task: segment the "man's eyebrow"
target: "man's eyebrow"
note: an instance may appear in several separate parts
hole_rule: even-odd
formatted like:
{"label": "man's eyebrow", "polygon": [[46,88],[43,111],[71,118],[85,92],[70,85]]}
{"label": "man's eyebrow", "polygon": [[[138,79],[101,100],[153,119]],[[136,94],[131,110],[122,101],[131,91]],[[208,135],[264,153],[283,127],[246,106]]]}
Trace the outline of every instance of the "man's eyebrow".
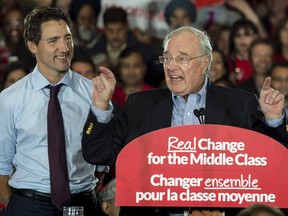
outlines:
{"label": "man's eyebrow", "polygon": [[188,57],[188,53],[180,51],[179,50],[180,55],[187,55]]}
{"label": "man's eyebrow", "polygon": [[[46,39],[49,40],[58,39],[62,37],[60,36],[54,36]],[[66,36],[70,37],[73,35],[69,33],[67,34],[63,37],[68,37]]]}
{"label": "man's eyebrow", "polygon": [[46,39],[47,40],[52,40],[59,39],[61,37],[59,36],[54,36]]}
{"label": "man's eyebrow", "polygon": [[71,33],[67,33],[65,36],[65,37],[69,36],[73,36],[72,35]]}
{"label": "man's eyebrow", "polygon": [[[180,51],[179,50],[180,55],[184,55],[189,56],[188,53]],[[164,51],[163,54],[170,55],[168,51]]]}

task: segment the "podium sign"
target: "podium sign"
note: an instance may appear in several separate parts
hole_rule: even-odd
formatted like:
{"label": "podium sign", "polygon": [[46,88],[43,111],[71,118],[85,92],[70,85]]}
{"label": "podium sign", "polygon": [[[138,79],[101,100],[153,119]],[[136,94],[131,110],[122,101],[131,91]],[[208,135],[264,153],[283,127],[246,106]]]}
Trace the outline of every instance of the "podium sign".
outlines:
{"label": "podium sign", "polygon": [[176,206],[189,207],[246,207],[254,203],[268,204],[281,208],[288,208],[288,152],[286,148],[272,138],[256,132],[245,129],[230,126],[214,125],[186,125],[188,126],[171,127],[154,131],[137,138],[123,148],[117,159],[116,166],[116,205],[123,206]]}

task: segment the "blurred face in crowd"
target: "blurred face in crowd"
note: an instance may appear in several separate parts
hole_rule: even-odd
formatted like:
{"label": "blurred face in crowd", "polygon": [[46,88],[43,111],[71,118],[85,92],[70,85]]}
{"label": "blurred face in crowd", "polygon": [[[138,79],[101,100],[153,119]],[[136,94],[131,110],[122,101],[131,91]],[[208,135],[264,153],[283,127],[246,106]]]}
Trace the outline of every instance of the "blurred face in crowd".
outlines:
{"label": "blurred face in crowd", "polygon": [[253,73],[265,75],[267,75],[269,71],[272,66],[273,60],[273,48],[270,46],[266,44],[256,44],[251,51],[251,62],[253,69]]}
{"label": "blurred face in crowd", "polygon": [[4,19],[5,20],[4,25],[4,33],[6,40],[12,43],[17,43],[22,40],[24,27],[23,25],[24,19],[22,12],[16,9],[14,10],[9,11]]}
{"label": "blurred face in crowd", "polygon": [[[70,3],[71,5],[72,0],[57,0],[55,4],[55,7],[60,8],[64,11],[64,12],[69,13]],[[40,0],[42,1],[44,0]]]}
{"label": "blurred face in crowd", "polygon": [[240,28],[236,34],[235,33],[234,41],[235,47],[237,51],[237,53],[244,57],[245,57],[248,55],[248,51],[251,44],[254,40],[255,39],[258,37],[256,33],[255,35],[255,32],[251,30],[247,30],[243,28]]}
{"label": "blurred face in crowd", "polygon": [[170,26],[175,29],[182,26],[187,25],[191,25],[191,21],[189,16],[185,10],[183,8],[179,7],[175,9],[171,17],[170,18]]}
{"label": "blurred face in crowd", "polygon": [[89,41],[88,42],[93,40],[95,36],[97,19],[96,15],[93,9],[89,4],[85,4],[80,10],[77,17],[77,28],[78,34],[81,40],[85,41]]}
{"label": "blurred face in crowd", "polygon": [[220,50],[226,55],[228,55],[229,51],[229,44],[230,30],[228,29],[224,29],[226,30],[221,30],[218,42],[217,41],[217,46],[219,50]]}
{"label": "blurred face in crowd", "polygon": [[[167,64],[164,64],[164,68],[166,84],[170,91],[179,96],[181,96],[187,99],[190,93],[194,93],[199,91],[202,87],[204,83],[206,71],[208,66],[209,60],[207,54],[201,57],[200,47],[198,39],[195,35],[190,32],[184,31],[170,38],[167,42],[164,47],[164,51],[163,56],[167,59],[171,59],[171,62],[167,61]],[[188,63],[186,64],[182,64],[184,58]]]}
{"label": "blurred face in crowd", "polygon": [[86,62],[76,61],[72,63],[71,68],[74,71],[89,79],[90,79],[94,78],[96,74],[93,69],[93,67],[88,63]]}
{"label": "blurred face in crowd", "polygon": [[280,31],[279,33],[279,37],[282,45],[286,47],[288,47],[288,22],[286,22],[286,23]]}
{"label": "blurred face in crowd", "polygon": [[120,59],[120,78],[124,85],[133,86],[141,84],[143,84],[145,75],[146,73],[146,66],[141,55],[139,53],[135,52],[130,55]]}
{"label": "blurred face in crowd", "polygon": [[57,76],[64,76],[65,72],[69,69],[71,60],[73,56],[74,47],[73,44],[72,35],[70,30],[68,26],[64,20],[54,21],[48,21],[41,24],[41,38],[38,45],[31,41],[28,41],[28,45],[31,52],[35,54],[39,71],[46,77]]}
{"label": "blurred face in crowd", "polygon": [[227,70],[227,68],[225,68],[224,59],[222,57],[221,53],[220,53],[217,51],[213,51],[212,53],[213,59],[211,65],[210,73],[209,77],[212,82],[216,82],[217,81],[226,74]]}
{"label": "blurred face in crowd", "polygon": [[10,86],[25,76],[26,76],[26,72],[24,70],[20,69],[16,69],[16,70],[10,72],[6,79],[4,83],[4,86],[2,87],[6,88]]}
{"label": "blurred face in crowd", "polygon": [[288,67],[282,67],[278,66],[274,68],[273,69],[271,73],[272,80],[271,84],[273,87],[273,88],[277,90],[286,97],[288,96]]}
{"label": "blurred face in crowd", "polygon": [[287,12],[286,11],[288,5],[288,1],[286,0],[266,0],[267,4],[267,8],[274,14],[276,14],[276,15],[283,12]]}
{"label": "blurred face in crowd", "polygon": [[105,27],[105,32],[108,43],[112,48],[115,51],[120,49],[122,45],[123,45],[126,43],[128,34],[128,26],[123,23],[119,23],[121,22],[117,23],[108,23]]}

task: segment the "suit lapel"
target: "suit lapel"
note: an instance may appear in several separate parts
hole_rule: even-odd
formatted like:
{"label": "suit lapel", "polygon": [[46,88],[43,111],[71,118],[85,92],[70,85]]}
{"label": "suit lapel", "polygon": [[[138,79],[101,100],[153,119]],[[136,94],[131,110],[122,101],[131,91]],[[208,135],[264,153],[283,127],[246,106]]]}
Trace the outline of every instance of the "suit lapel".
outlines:
{"label": "suit lapel", "polygon": [[225,106],[225,99],[222,93],[222,88],[220,88],[216,86],[212,83],[210,83],[207,90],[206,104],[205,121],[206,124],[225,124],[226,118],[225,118],[227,111],[227,106]]}
{"label": "suit lapel", "polygon": [[[222,89],[216,86],[212,83],[208,83],[206,102],[205,120],[205,124],[227,124],[227,120],[226,115],[227,111],[227,107],[225,104],[225,97],[223,96]],[[171,126],[172,112],[173,104],[171,96],[171,92],[167,88],[167,90],[163,96],[152,109],[149,110],[151,118],[153,130],[155,130]]]}
{"label": "suit lapel", "polygon": [[155,129],[159,129],[172,126],[171,125],[172,113],[172,106],[173,106],[171,93],[167,88],[167,90],[161,99],[161,100],[158,101],[154,108],[151,109],[150,112],[152,123],[153,128]]}

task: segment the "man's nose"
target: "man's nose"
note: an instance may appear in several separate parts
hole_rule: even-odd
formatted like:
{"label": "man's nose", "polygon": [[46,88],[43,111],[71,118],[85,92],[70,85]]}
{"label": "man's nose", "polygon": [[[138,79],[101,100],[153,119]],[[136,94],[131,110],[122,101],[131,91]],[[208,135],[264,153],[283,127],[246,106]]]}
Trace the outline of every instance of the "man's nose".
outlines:
{"label": "man's nose", "polygon": [[62,40],[60,43],[60,49],[59,47],[60,51],[65,52],[69,51],[69,49],[68,42],[66,40]]}
{"label": "man's nose", "polygon": [[178,63],[177,63],[175,58],[172,58],[169,63],[168,65],[168,69],[172,69],[176,67],[179,67]]}

